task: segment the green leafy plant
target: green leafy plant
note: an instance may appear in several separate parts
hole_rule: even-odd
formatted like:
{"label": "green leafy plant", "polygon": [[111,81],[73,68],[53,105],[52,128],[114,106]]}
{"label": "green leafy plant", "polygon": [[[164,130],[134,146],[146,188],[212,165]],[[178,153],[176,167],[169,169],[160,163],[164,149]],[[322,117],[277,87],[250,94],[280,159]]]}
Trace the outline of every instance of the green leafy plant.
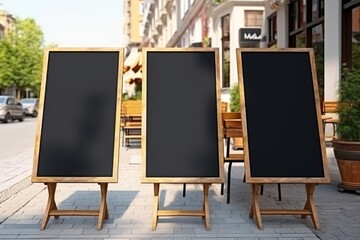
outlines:
{"label": "green leafy plant", "polygon": [[43,33],[40,27],[35,20],[30,18],[22,19],[17,18],[14,23],[14,27],[6,34],[4,38],[0,39],[0,89],[4,89],[8,87],[16,87],[16,97],[21,98],[28,89],[32,89],[35,95],[37,95],[40,87],[43,52]]}
{"label": "green leafy plant", "polygon": [[225,0],[212,0],[213,5],[217,5],[224,1]]}
{"label": "green leafy plant", "polygon": [[207,37],[204,37],[202,43],[203,43],[203,47],[211,47],[211,38]]}
{"label": "green leafy plant", "polygon": [[350,141],[360,141],[360,71],[357,69],[349,69],[344,65],[342,72],[341,80],[338,94],[339,94],[338,108],[337,111],[339,118],[337,128],[337,132],[340,139]]}
{"label": "green leafy plant", "polygon": [[230,111],[233,112],[240,112],[240,100],[239,89],[238,84],[234,84],[236,85],[233,85],[230,91]]}

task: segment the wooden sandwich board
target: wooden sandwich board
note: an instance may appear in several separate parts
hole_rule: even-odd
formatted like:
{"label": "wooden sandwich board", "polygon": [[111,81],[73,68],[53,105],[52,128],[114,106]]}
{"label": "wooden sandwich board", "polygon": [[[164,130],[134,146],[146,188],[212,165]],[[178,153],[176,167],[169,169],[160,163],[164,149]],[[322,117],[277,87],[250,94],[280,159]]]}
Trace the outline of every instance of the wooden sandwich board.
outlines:
{"label": "wooden sandwich board", "polygon": [[[32,182],[41,182],[47,184],[49,195],[46,210],[41,226],[41,230],[45,229],[50,216],[56,217],[77,215],[84,216],[98,216],[98,227],[100,231],[104,217],[108,219],[108,212],[106,200],[108,183],[114,183],[118,181],[118,170],[119,148],[121,96],[123,49],[97,48],[54,48],[45,50],[43,62],[43,73],[41,87],[39,109],[32,175]],[[57,183],[99,183],[101,190],[100,210],[58,210],[55,201],[55,194]]]}
{"label": "wooden sandwich board", "polygon": [[[303,217],[310,215],[316,228],[319,229],[318,217],[313,197],[314,190],[316,184],[330,182],[323,129],[322,124],[314,55],[312,49],[260,49],[237,49],[238,70],[244,145],[246,182],[252,184],[253,203],[250,212],[251,219],[255,216],[259,229],[263,228],[261,215],[294,215],[299,214]],[[259,185],[268,183],[303,183],[306,187],[307,200],[303,210],[291,210],[287,209],[279,210],[259,209]]]}
{"label": "wooden sandwich board", "polygon": [[[205,218],[206,229],[210,229],[210,222],[208,200],[209,184],[214,183],[220,183],[224,182],[223,157],[223,149],[221,125],[221,109],[219,73],[219,56],[218,49],[202,49],[166,48],[164,49],[143,49],[143,83],[142,87],[143,95],[142,99],[143,103],[142,140],[142,183],[154,183],[154,208],[152,230],[156,229],[158,217],[163,216],[197,216]],[[183,183],[203,184],[204,190],[204,198],[203,207],[200,211],[172,210],[159,210],[159,193],[160,183]]]}

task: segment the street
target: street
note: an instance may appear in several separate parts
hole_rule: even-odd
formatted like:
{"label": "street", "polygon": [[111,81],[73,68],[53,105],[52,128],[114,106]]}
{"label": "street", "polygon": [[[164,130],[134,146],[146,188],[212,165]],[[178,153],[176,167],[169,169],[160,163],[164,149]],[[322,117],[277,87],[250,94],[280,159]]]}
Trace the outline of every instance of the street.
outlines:
{"label": "street", "polygon": [[0,204],[1,202],[1,193],[10,187],[31,175],[32,164],[36,130],[37,118],[25,118],[24,122],[20,122],[16,121],[8,124],[0,123],[0,144],[1,148],[0,155]]}

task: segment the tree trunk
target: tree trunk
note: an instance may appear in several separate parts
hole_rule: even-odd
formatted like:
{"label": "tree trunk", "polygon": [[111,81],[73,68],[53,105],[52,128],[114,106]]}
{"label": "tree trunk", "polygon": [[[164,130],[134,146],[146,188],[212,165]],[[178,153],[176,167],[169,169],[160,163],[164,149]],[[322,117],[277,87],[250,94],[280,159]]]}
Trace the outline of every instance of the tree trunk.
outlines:
{"label": "tree trunk", "polygon": [[16,89],[16,97],[18,100],[21,99],[21,90],[20,89]]}

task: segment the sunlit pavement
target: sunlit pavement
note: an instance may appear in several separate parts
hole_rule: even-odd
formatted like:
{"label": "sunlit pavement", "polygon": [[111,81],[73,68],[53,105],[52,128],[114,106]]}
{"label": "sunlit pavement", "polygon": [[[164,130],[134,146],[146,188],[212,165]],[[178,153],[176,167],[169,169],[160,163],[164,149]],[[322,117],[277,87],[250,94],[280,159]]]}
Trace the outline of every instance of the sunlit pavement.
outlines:
{"label": "sunlit pavement", "polygon": [[[22,185],[18,187],[19,191],[11,193],[0,205],[0,239],[11,239],[15,238],[30,239],[146,239],[192,239],[196,238],[211,239],[314,239],[360,239],[360,196],[353,193],[338,193],[339,174],[331,148],[327,148],[331,177],[331,184],[318,185],[315,190],[315,201],[320,219],[320,230],[315,230],[310,217],[303,219],[299,216],[262,216],[264,230],[259,230],[254,220],[248,217],[250,208],[251,194],[250,186],[243,182],[243,164],[234,164],[232,169],[231,200],[230,204],[226,204],[226,195],[220,195],[220,184],[211,184],[209,196],[211,231],[206,231],[203,218],[179,217],[159,218],[158,225],[155,231],[151,230],[153,202],[153,184],[141,184],[140,178],[141,170],[139,148],[128,149],[124,148],[120,149],[119,182],[115,184],[109,184],[108,197],[109,219],[105,220],[101,231],[96,231],[97,217],[61,217],[57,219],[51,218],[45,230],[40,232],[39,227],[45,210],[48,194],[44,184],[39,183],[31,184],[29,178],[32,166],[33,149],[20,148],[7,151],[1,150],[1,175],[4,176],[19,164],[19,169],[27,169],[19,175],[19,181]],[[59,209],[99,209],[100,189],[98,184],[79,184],[59,183],[57,189],[55,198]],[[202,209],[202,185],[187,185],[186,197],[182,196],[182,184],[165,184],[160,186],[160,209]],[[265,185],[264,193],[260,198],[260,205],[264,208],[303,208],[306,196],[304,184],[282,184],[282,201],[278,201],[277,184]],[[1,192],[8,190],[10,181],[1,182]],[[31,122],[33,129],[28,131],[35,131],[35,122]],[[1,134],[5,128],[0,124]]]}

